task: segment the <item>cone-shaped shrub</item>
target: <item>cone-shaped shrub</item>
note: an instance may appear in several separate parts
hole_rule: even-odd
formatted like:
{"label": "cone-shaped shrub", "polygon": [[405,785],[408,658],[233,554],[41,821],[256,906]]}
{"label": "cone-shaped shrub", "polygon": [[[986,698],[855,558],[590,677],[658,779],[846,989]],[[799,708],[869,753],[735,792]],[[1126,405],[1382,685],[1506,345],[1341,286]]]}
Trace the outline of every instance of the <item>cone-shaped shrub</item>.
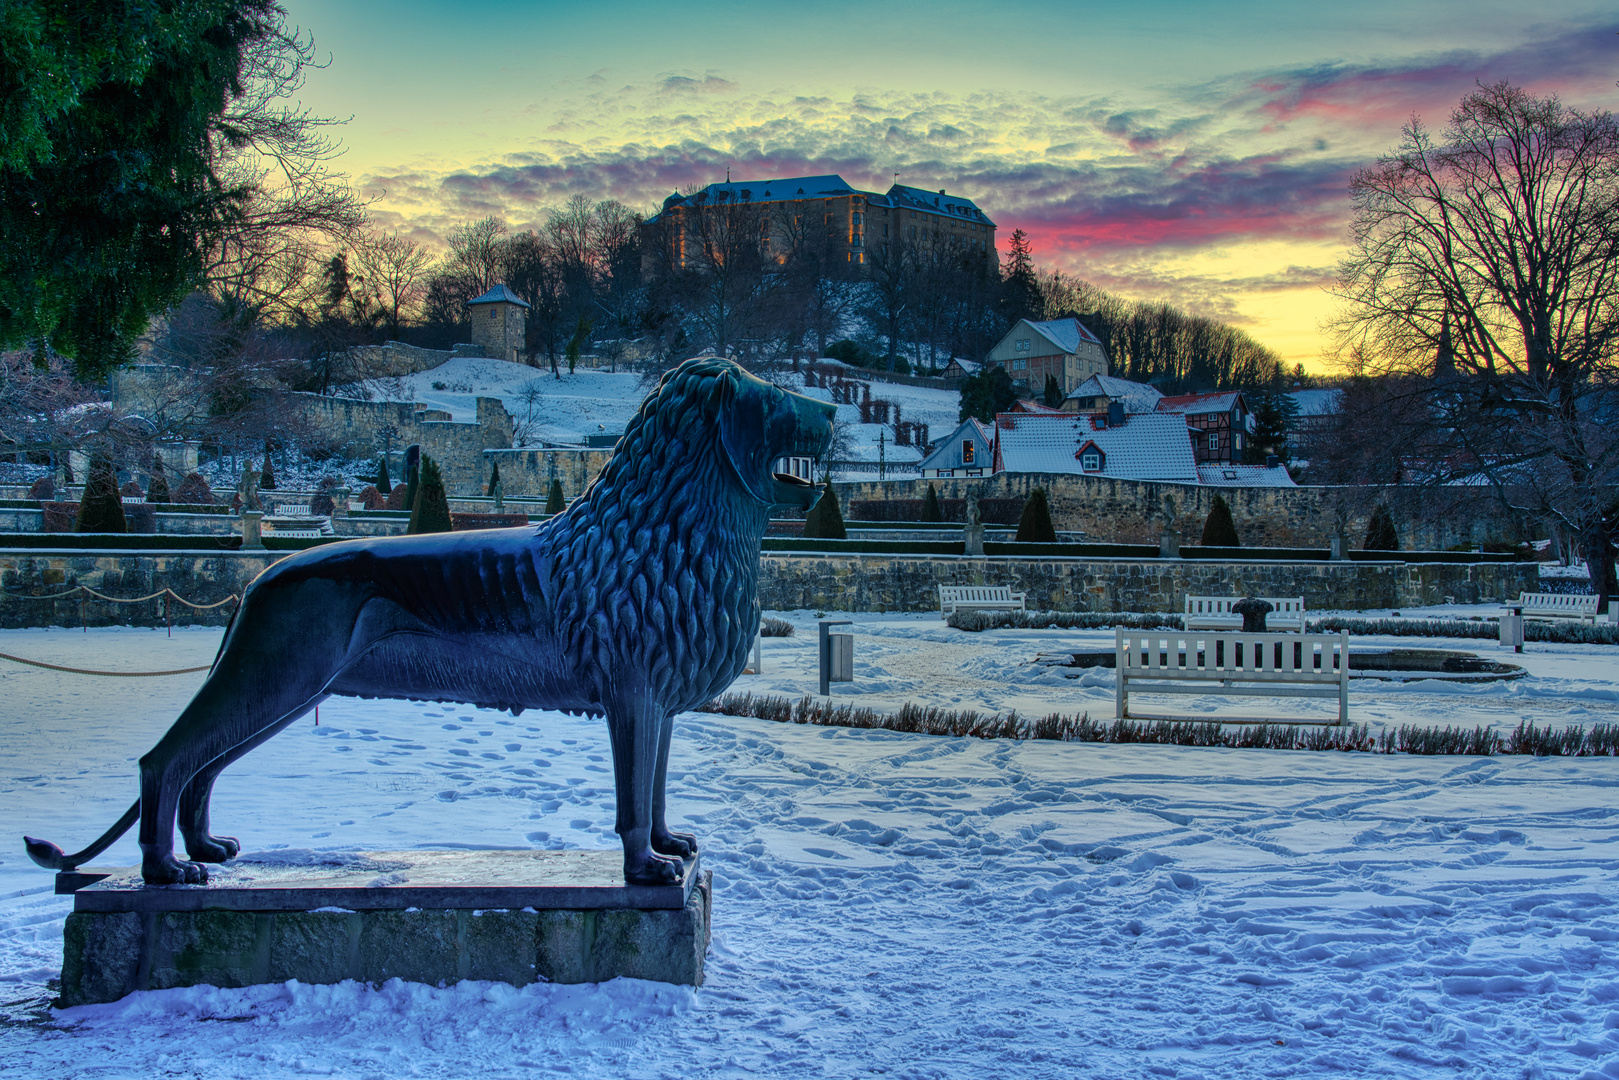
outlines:
{"label": "cone-shaped shrub", "polygon": [[1392,517],[1387,505],[1380,504],[1375,509],[1369,521],[1363,548],[1367,550],[1394,551],[1400,550],[1399,541]]}
{"label": "cone-shaped shrub", "polygon": [[379,465],[375,487],[378,493],[384,496],[390,495],[393,489],[388,468],[387,455],[379,455]]}
{"label": "cone-shaped shrub", "polygon": [[491,473],[486,494],[492,497],[495,493],[496,486],[500,481],[500,474],[498,460],[492,464]]}
{"label": "cone-shaped shrub", "polygon": [[825,483],[821,497],[811,509],[806,518],[804,533],[805,539],[847,539],[846,529],[837,497],[828,479]]}
{"label": "cone-shaped shrub", "polygon": [[419,534],[451,531],[452,525],[443,481],[437,462],[424,454],[421,459],[420,474],[415,503],[412,507],[408,533]]}
{"label": "cone-shaped shrub", "polygon": [[1201,541],[1202,546],[1240,547],[1240,540],[1236,531],[1230,508],[1222,496],[1216,494],[1202,530]]}
{"label": "cone-shaped shrub", "polygon": [[28,496],[29,500],[48,501],[55,501],[55,483],[51,477],[47,476],[35,480],[29,490]]}
{"label": "cone-shaped shrub", "polygon": [[206,480],[200,473],[193,472],[186,475],[175,493],[173,501],[184,504],[212,505],[216,500]]}
{"label": "cone-shaped shrub", "polygon": [[565,510],[566,506],[559,478],[553,478],[549,487],[545,512],[550,515],[561,513]]}
{"label": "cone-shaped shrub", "polygon": [[270,447],[267,441],[265,448],[265,454],[263,466],[261,470],[258,487],[262,491],[274,491],[276,487],[276,478],[274,473],[270,455]]}
{"label": "cone-shaped shrub", "polygon": [[127,533],[127,523],[123,510],[111,456],[104,453],[98,453],[92,456],[75,526],[75,533]]}
{"label": "cone-shaped shrub", "polygon": [[391,511],[409,510],[409,507],[406,502],[407,488],[403,483],[394,486],[386,498],[384,508]]}
{"label": "cone-shaped shrub", "polygon": [[1037,486],[1031,493],[1022,510],[1015,539],[1019,542],[1037,542],[1054,543],[1057,539],[1051,519],[1047,497],[1043,488]]}
{"label": "cone-shaped shrub", "polygon": [[168,503],[170,499],[170,490],[160,453],[154,454],[154,458],[147,495],[147,501],[151,503]]}
{"label": "cone-shaped shrub", "polygon": [[405,475],[404,480],[405,494],[403,509],[414,511],[416,502],[420,477],[420,462],[422,457],[419,445],[414,444],[406,449],[405,456]]}
{"label": "cone-shaped shrub", "polygon": [[923,502],[920,520],[925,523],[930,522],[943,522],[942,513],[936,488],[933,483],[929,483]]}
{"label": "cone-shaped shrub", "polygon": [[374,485],[367,485],[360,491],[359,496],[364,510],[371,511],[386,509],[387,500]]}

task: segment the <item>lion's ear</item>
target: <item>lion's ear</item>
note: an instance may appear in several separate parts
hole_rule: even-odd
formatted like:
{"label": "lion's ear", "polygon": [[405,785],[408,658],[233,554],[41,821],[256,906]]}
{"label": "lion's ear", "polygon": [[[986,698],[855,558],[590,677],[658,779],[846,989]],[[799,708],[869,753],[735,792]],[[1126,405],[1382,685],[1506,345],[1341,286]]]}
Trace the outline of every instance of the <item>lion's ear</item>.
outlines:
{"label": "lion's ear", "polygon": [[774,503],[774,490],[769,473],[769,448],[766,428],[767,404],[759,389],[728,374],[722,377],[726,385],[719,395],[719,427],[722,446],[738,478],[746,490],[757,500],[767,503]]}

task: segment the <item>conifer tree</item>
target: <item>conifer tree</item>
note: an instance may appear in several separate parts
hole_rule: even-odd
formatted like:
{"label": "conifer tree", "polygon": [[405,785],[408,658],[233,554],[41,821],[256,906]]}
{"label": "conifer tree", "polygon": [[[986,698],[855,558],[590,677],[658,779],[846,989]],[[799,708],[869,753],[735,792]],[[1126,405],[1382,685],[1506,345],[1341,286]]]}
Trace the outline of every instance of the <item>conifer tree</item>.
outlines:
{"label": "conifer tree", "polygon": [[847,539],[847,533],[836,494],[829,481],[825,481],[822,495],[806,516],[804,535],[806,539]]}
{"label": "conifer tree", "polygon": [[264,491],[274,491],[276,487],[276,480],[270,456],[271,448],[268,439],[265,444],[265,450],[264,463],[260,473],[258,489]]}
{"label": "conifer tree", "polygon": [[405,456],[405,476],[404,480],[405,492],[403,508],[412,511],[415,505],[420,477],[420,463],[422,456],[419,445],[414,444],[406,449]]}
{"label": "conifer tree", "polygon": [[1063,391],[1055,375],[1047,373],[1042,396],[1042,404],[1054,408],[1061,406],[1064,399]]}
{"label": "conifer tree", "polygon": [[1202,546],[1231,547],[1241,547],[1230,508],[1222,496],[1216,494],[1214,498],[1202,532],[1201,541]]}
{"label": "conifer tree", "polygon": [[442,476],[436,461],[429,456],[423,454],[419,470],[420,477],[407,531],[410,535],[451,531],[452,525]]}
{"label": "conifer tree", "polygon": [[500,482],[500,473],[498,461],[493,462],[486,495],[494,496],[496,487]]}
{"label": "conifer tree", "polygon": [[126,533],[128,530],[116,479],[116,475],[110,455],[100,451],[92,456],[75,526],[75,533]]}
{"label": "conifer tree", "polygon": [[160,453],[154,453],[154,459],[147,494],[147,502],[152,503],[168,503],[170,499],[170,490]]}
{"label": "conifer tree", "polygon": [[939,502],[936,486],[930,481],[923,502],[920,520],[925,523],[930,522],[938,523],[943,521],[941,508]]}
{"label": "conifer tree", "polygon": [[553,478],[549,487],[545,512],[549,515],[561,514],[566,508],[566,503],[564,499],[562,487],[558,478]]}
{"label": "conifer tree", "polygon": [[1019,542],[1055,543],[1057,539],[1051,519],[1047,495],[1043,488],[1037,486],[1031,493],[1022,510],[1015,539]]}
{"label": "conifer tree", "polygon": [[375,487],[379,494],[386,496],[392,493],[393,486],[390,478],[386,453],[379,456],[379,465]]}
{"label": "conifer tree", "polygon": [[1366,535],[1363,546],[1363,550],[1386,551],[1400,551],[1399,540],[1391,514],[1386,504],[1380,504],[1375,509],[1369,521]]}

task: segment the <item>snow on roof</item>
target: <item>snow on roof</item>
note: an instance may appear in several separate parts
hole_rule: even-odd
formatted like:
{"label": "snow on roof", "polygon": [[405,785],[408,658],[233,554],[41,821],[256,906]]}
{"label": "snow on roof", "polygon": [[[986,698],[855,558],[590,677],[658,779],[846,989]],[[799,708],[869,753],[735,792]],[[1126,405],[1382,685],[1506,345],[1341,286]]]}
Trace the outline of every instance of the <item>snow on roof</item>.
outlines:
{"label": "snow on roof", "polygon": [[1087,343],[1101,345],[1099,339],[1074,318],[1040,321],[1022,320],[1065,353],[1076,353],[1082,343]]}
{"label": "snow on roof", "polygon": [[1176,415],[1152,413],[1135,415],[1123,426],[1098,428],[1091,416],[1004,413],[996,416],[1000,467],[1009,472],[1082,473],[1076,454],[1085,443],[1094,442],[1106,457],[1101,475],[1121,479],[1162,481],[1195,484],[1200,481],[1185,421]]}
{"label": "snow on roof", "polygon": [[1107,375],[1093,375],[1078,386],[1067,398],[1080,399],[1101,396],[1124,403],[1127,413],[1150,413],[1156,411],[1163,394],[1154,386]]}
{"label": "snow on roof", "polygon": [[1340,411],[1343,391],[1337,389],[1293,390],[1290,395],[1298,405],[1298,417],[1321,417],[1334,415]]}
{"label": "snow on roof", "polygon": [[1240,396],[1240,391],[1188,394],[1161,398],[1156,409],[1161,412],[1179,414],[1229,411]]}
{"label": "snow on roof", "polygon": [[1264,466],[1211,464],[1198,466],[1199,482],[1207,486],[1236,487],[1297,487],[1285,468],[1280,466],[1269,468]]}
{"label": "snow on roof", "polygon": [[971,200],[956,196],[949,196],[943,191],[931,191],[895,184],[887,192],[888,205],[995,225]]}
{"label": "snow on roof", "polygon": [[488,303],[505,302],[517,304],[524,308],[530,308],[529,304],[512,292],[504,283],[494,285],[488,292],[466,302],[468,306]]}

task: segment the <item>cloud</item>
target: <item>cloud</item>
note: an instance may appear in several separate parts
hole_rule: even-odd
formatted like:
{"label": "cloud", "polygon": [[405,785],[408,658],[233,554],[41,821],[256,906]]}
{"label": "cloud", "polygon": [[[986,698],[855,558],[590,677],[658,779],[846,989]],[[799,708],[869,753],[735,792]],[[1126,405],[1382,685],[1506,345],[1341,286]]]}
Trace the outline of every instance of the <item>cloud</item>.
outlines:
{"label": "cloud", "polygon": [[737,92],[738,87],[736,83],[711,73],[698,77],[674,74],[663,77],[658,84],[661,92],[665,94],[725,94]]}

